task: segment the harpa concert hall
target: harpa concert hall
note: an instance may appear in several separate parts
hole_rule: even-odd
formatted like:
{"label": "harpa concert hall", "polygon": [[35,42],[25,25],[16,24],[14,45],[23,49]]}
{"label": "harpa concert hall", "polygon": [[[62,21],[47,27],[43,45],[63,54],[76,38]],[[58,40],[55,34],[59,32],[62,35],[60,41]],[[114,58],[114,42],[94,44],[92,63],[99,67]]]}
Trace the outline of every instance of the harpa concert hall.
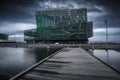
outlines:
{"label": "harpa concert hall", "polygon": [[35,14],[37,29],[25,30],[24,33],[24,40],[28,43],[34,43],[32,42],[36,43],[38,42],[45,43],[57,43],[55,42],[64,43],[86,43],[88,42],[88,38],[93,36],[93,24],[90,20],[90,22],[88,22],[87,17],[87,10],[86,8],[82,8],[80,9],[66,9],[44,10],[36,11]]}

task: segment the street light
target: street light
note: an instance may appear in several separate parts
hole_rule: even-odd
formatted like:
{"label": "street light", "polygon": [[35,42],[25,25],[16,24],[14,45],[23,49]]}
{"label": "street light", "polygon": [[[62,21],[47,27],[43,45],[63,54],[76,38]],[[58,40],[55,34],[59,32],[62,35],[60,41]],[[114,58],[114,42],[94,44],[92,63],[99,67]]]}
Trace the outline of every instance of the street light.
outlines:
{"label": "street light", "polygon": [[108,64],[109,62],[109,58],[108,45],[108,20],[106,18],[105,22],[106,26],[106,46],[107,58],[106,57]]}
{"label": "street light", "polygon": [[105,22],[106,28],[106,49],[108,49],[108,22],[106,18]]}

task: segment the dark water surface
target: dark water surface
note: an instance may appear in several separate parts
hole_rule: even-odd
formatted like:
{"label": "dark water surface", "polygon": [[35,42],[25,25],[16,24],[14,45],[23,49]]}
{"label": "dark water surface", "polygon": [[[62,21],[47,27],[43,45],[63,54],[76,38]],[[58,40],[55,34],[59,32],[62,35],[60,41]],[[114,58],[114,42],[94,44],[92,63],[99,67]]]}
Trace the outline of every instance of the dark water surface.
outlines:
{"label": "dark water surface", "polygon": [[50,49],[44,48],[0,48],[0,80],[7,80],[12,77],[24,70],[28,68],[34,64],[38,62],[49,55],[55,52],[56,51],[57,51],[61,48],[48,48]]}
{"label": "dark water surface", "polygon": [[93,55],[97,57],[106,63],[115,67],[120,70],[120,52],[119,51],[111,50],[94,50],[93,53]]}

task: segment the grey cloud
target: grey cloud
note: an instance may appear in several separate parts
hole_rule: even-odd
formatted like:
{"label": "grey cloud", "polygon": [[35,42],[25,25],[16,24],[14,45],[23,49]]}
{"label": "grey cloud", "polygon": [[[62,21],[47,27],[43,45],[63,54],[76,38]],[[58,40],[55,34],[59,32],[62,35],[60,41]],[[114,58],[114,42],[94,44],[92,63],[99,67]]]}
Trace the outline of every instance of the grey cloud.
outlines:
{"label": "grey cloud", "polygon": [[[35,22],[34,19],[34,14],[35,10],[34,10],[37,6],[37,0],[3,0],[5,1],[1,1],[0,6],[0,12],[1,10],[0,17],[0,21],[5,22],[29,22],[27,23]],[[32,19],[34,20],[31,20]]]}
{"label": "grey cloud", "polygon": [[[105,28],[105,24],[104,20],[107,19],[108,19],[108,27],[111,28],[115,28],[120,29],[120,9],[119,0],[1,0],[0,5],[0,32],[3,32],[2,30],[3,27],[7,29],[4,32],[10,34],[10,35],[15,34],[22,34],[25,29],[21,29],[21,31],[17,24],[17,27],[16,25],[17,30],[11,31],[13,30],[9,30],[10,28],[9,24],[7,25],[3,25],[3,24],[8,23],[14,23],[10,25],[12,26],[16,26],[13,24],[17,23],[32,24],[36,25],[35,24],[35,11],[38,10],[46,9],[57,8],[55,9],[62,8],[82,8],[84,7],[88,9],[88,20],[92,20],[94,23],[94,29]],[[100,37],[104,36],[104,33],[94,33],[94,37],[98,36]],[[120,34],[120,33],[111,33],[111,36]],[[27,30],[30,27],[26,27]]]}

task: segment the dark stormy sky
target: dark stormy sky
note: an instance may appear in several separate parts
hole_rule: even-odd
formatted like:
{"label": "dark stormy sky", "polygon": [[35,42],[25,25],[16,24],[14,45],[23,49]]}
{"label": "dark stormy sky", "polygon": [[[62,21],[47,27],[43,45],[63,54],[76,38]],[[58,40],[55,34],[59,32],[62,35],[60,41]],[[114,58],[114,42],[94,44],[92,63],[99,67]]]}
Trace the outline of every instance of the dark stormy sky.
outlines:
{"label": "dark stormy sky", "polygon": [[5,33],[10,35],[10,39],[12,39],[16,38],[16,40],[21,41],[23,41],[23,36],[24,38],[23,31],[29,29],[36,28],[35,17],[35,12],[36,10],[53,9],[59,8],[61,9],[65,8],[69,9],[84,8],[88,8],[88,21],[93,21],[94,23],[93,25],[94,37],[90,38],[90,41],[105,41],[105,21],[107,18],[108,24],[109,40],[111,41],[115,41],[115,42],[119,41],[120,37],[120,1],[118,0],[0,0],[0,33]]}

